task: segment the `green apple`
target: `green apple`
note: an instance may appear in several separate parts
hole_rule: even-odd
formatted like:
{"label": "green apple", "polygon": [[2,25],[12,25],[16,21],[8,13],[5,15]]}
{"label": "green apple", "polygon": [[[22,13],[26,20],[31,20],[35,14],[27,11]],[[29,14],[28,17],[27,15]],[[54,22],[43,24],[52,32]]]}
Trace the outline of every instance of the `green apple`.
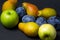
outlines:
{"label": "green apple", "polygon": [[38,34],[41,40],[54,40],[56,37],[56,31],[53,25],[49,24],[45,24],[41,25],[38,31]]}
{"label": "green apple", "polygon": [[6,10],[2,12],[1,17],[1,23],[7,28],[12,28],[16,26],[18,24],[19,20],[18,14],[13,10]]}

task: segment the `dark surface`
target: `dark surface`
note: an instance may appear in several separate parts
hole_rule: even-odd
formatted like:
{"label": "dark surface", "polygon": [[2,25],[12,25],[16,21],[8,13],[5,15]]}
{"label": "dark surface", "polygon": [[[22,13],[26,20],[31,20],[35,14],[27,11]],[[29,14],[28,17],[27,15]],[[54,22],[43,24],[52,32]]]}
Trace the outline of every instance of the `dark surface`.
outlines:
{"label": "dark surface", "polygon": [[[16,28],[12,30],[11,30],[4,28],[2,24],[0,24],[0,40],[40,40],[38,37],[34,38],[28,37],[23,33]],[[18,0],[18,4],[16,5],[21,6],[21,3],[24,2],[29,2],[34,4],[37,5],[38,8],[41,9],[45,8],[46,7],[50,7],[56,9],[58,15],[60,18],[60,13],[59,15],[60,11],[60,1],[58,0],[23,0],[25,1],[21,0]],[[60,40],[60,32],[58,31],[57,30],[57,35],[56,40]],[[0,14],[1,12],[1,7],[4,1],[7,1],[5,0],[0,0]]]}

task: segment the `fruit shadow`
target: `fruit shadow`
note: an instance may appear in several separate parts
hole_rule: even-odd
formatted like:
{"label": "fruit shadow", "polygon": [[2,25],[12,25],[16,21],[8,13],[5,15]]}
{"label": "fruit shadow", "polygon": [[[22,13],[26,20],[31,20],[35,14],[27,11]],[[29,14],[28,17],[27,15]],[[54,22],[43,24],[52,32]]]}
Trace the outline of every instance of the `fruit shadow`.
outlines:
{"label": "fruit shadow", "polygon": [[18,25],[16,25],[16,26],[12,28],[8,28],[6,27],[1,23],[1,24],[5,29],[10,30],[18,30]]}
{"label": "fruit shadow", "polygon": [[56,31],[60,31],[60,23],[59,25],[57,24],[55,25],[54,26],[56,30]]}
{"label": "fruit shadow", "polygon": [[29,37],[32,39],[36,40],[40,40],[39,36],[35,36],[37,37]]}
{"label": "fruit shadow", "polygon": [[58,31],[57,30],[57,35],[55,39],[56,40],[60,40],[60,32]]}
{"label": "fruit shadow", "polygon": [[23,17],[19,18],[19,22],[22,22],[22,18]]}
{"label": "fruit shadow", "polygon": [[30,39],[39,40],[40,40],[39,36],[38,35],[34,37],[31,37],[27,35],[24,33],[25,35],[26,36],[30,38]]}

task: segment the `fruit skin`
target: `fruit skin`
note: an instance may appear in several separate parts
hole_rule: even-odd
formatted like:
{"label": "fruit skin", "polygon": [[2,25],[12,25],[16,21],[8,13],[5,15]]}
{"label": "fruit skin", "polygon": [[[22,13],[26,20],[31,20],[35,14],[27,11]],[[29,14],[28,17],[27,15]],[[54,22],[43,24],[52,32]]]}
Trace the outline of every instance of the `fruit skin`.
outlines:
{"label": "fruit skin", "polygon": [[26,23],[20,22],[18,25],[18,29],[22,31],[24,31],[24,28],[26,27],[24,27]]}
{"label": "fruit skin", "polygon": [[50,17],[47,21],[48,23],[53,25],[60,24],[60,19],[55,16]]}
{"label": "fruit skin", "polygon": [[15,9],[15,5],[13,4],[9,1],[5,1],[2,6],[2,11],[8,10],[11,9]]}
{"label": "fruit skin", "polygon": [[39,10],[38,12],[38,16],[42,16],[42,10]]}
{"label": "fruit skin", "polygon": [[13,4],[17,4],[18,0],[6,0],[9,1]]}
{"label": "fruit skin", "polygon": [[48,18],[52,16],[56,16],[56,10],[52,8],[45,8],[43,9],[38,11],[39,13],[38,17],[39,15],[44,17],[48,19]]}
{"label": "fruit skin", "polygon": [[31,37],[36,37],[38,35],[38,31],[39,27],[35,22],[30,22],[26,23],[24,31],[25,34]]}
{"label": "fruit skin", "polygon": [[38,9],[36,5],[29,3],[25,2],[23,3],[22,4],[24,8],[25,8],[28,15],[32,16],[37,17],[38,13]]}
{"label": "fruit skin", "polygon": [[36,21],[37,24],[40,25],[47,23],[45,18],[43,17],[38,17]]}
{"label": "fruit skin", "polygon": [[26,34],[28,36],[32,37],[36,37],[38,35],[38,31],[39,27],[35,22],[28,22],[26,23],[19,23],[18,27],[19,29],[20,30]]}
{"label": "fruit skin", "polygon": [[24,17],[22,16],[26,15],[25,9],[23,7],[20,7],[16,8],[16,10],[17,14],[18,12],[19,17]]}
{"label": "fruit skin", "polygon": [[55,25],[57,23],[55,22],[56,16],[53,16],[51,17],[46,21],[50,24]]}
{"label": "fruit skin", "polygon": [[35,17],[33,16],[26,15],[22,17],[22,22],[34,22],[35,21]]}
{"label": "fruit skin", "polygon": [[54,40],[56,37],[56,31],[53,25],[49,24],[45,24],[41,25],[39,29],[38,34],[41,40]]}
{"label": "fruit skin", "polygon": [[14,10],[6,10],[2,12],[1,17],[1,23],[7,28],[11,28],[15,27],[18,23],[19,22],[19,18],[17,14]]}

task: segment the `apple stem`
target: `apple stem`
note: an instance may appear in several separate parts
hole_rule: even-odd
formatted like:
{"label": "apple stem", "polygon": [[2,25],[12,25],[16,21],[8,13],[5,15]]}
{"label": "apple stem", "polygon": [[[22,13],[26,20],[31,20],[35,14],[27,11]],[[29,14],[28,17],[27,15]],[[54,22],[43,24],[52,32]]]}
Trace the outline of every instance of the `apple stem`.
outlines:
{"label": "apple stem", "polygon": [[49,36],[49,35],[45,35],[44,38],[50,37]]}
{"label": "apple stem", "polygon": [[12,13],[8,12],[8,16],[9,15]]}

